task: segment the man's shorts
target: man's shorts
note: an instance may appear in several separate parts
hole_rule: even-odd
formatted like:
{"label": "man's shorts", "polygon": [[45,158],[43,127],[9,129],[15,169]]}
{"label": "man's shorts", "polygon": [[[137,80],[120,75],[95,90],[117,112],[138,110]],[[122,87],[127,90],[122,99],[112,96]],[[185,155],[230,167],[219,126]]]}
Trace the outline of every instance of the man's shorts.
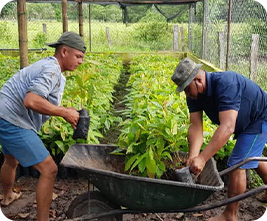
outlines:
{"label": "man's shorts", "polygon": [[22,128],[15,126],[2,118],[0,118],[0,141],[4,155],[11,155],[15,157],[23,167],[33,166],[40,163],[46,159],[49,155],[48,151],[41,140],[35,132],[31,130]]}
{"label": "man's shorts", "polygon": [[[262,133],[260,134],[242,134],[238,135],[236,143],[232,153],[231,154],[228,160],[228,166],[230,167],[239,163],[245,159],[247,158],[254,157],[262,157],[262,155],[265,145],[267,141],[267,122],[265,121],[262,126]],[[239,168],[246,169],[254,169],[258,167],[259,162],[257,161],[250,161]]]}

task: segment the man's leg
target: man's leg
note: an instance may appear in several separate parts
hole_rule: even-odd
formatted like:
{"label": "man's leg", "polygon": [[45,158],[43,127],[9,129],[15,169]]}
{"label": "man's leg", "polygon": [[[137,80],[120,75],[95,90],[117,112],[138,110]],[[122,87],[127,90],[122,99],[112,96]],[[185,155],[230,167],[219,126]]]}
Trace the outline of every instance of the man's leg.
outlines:
{"label": "man's leg", "polygon": [[36,192],[37,210],[37,220],[40,221],[48,221],[49,219],[49,210],[52,200],[52,198],[54,183],[57,173],[57,167],[51,156],[47,158],[42,162],[34,166],[40,173],[40,175],[38,183]]}
{"label": "man's leg", "polygon": [[4,197],[1,203],[2,206],[6,206],[13,202],[15,200],[19,198],[21,194],[19,193],[14,193],[12,189],[13,188],[14,180],[15,182],[16,169],[18,165],[18,161],[11,155],[5,155],[4,163],[3,164],[1,168],[1,178],[3,189],[3,197]]}
{"label": "man's leg", "polygon": [[[255,169],[255,170],[262,179],[265,184],[267,184],[267,162],[265,162],[261,161],[260,163],[259,161],[259,165],[257,169]],[[266,203],[267,201],[267,192],[266,190],[264,191],[258,196],[257,197],[258,200]]]}
{"label": "man's leg", "polygon": [[[246,189],[246,173],[245,169],[237,169],[235,170],[229,174],[228,196],[228,198],[230,198],[240,194],[244,193]],[[223,213],[220,215],[209,219],[209,221],[235,221],[239,220],[237,219],[239,203],[240,202],[236,202],[231,204],[226,205],[226,206]]]}

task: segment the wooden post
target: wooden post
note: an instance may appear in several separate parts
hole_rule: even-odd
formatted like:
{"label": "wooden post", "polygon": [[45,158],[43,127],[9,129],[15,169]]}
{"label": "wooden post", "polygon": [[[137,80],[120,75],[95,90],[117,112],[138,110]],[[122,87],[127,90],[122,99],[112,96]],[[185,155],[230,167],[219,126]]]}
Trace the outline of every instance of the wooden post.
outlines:
{"label": "wooden post", "polygon": [[188,49],[191,53],[192,51],[192,30],[193,16],[193,12],[194,14],[193,9],[193,5],[192,2],[189,6],[189,18],[188,33]]}
{"label": "wooden post", "polygon": [[258,59],[259,43],[259,34],[253,34],[252,36],[251,53],[250,70],[250,76],[249,76],[252,81],[256,82],[257,80],[257,71]]}
{"label": "wooden post", "polygon": [[174,25],[173,30],[173,51],[178,51],[178,25]]}
{"label": "wooden post", "polygon": [[218,32],[219,49],[219,67],[222,69],[226,68],[225,67],[225,33],[223,32]]}
{"label": "wooden post", "polygon": [[231,23],[232,7],[232,0],[229,0],[228,16],[228,20],[227,33],[227,46],[226,61],[226,68],[224,69],[228,70],[229,66],[230,52],[230,37],[231,27]]}
{"label": "wooden post", "polygon": [[26,7],[26,0],[17,0],[17,13],[18,23],[19,41],[19,45],[20,63],[20,67],[21,69],[27,66],[28,66],[28,47],[27,28]]}
{"label": "wooden post", "polygon": [[181,49],[183,53],[185,51],[184,44],[184,34],[183,27],[180,27],[181,39]]}
{"label": "wooden post", "polygon": [[202,59],[206,59],[206,53],[207,37],[208,20],[209,8],[209,0],[204,0],[203,3],[204,4],[203,7],[203,19],[202,36]]}
{"label": "wooden post", "polygon": [[62,0],[62,12],[63,32],[67,32],[68,31],[68,27],[67,12],[67,0]]}
{"label": "wooden post", "polygon": [[47,34],[47,27],[46,23],[41,24],[43,25],[43,34]]}
{"label": "wooden post", "polygon": [[79,33],[82,38],[83,38],[84,34],[83,29],[83,14],[82,1],[80,1],[79,3],[78,1],[79,13]]}
{"label": "wooden post", "polygon": [[109,48],[110,46],[111,48],[111,40],[109,34],[109,27],[106,27],[106,34]]}

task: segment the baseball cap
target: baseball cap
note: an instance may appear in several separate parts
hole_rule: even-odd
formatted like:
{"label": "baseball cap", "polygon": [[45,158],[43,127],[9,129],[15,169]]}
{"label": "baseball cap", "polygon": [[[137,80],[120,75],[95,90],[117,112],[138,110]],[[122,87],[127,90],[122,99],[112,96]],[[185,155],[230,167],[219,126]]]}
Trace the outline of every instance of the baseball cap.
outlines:
{"label": "baseball cap", "polygon": [[51,47],[56,48],[60,45],[65,45],[76,49],[85,53],[86,49],[86,47],[82,38],[81,37],[81,36],[74,32],[70,31],[68,32],[64,32],[58,40],[57,42],[51,43],[49,43],[45,44]]}

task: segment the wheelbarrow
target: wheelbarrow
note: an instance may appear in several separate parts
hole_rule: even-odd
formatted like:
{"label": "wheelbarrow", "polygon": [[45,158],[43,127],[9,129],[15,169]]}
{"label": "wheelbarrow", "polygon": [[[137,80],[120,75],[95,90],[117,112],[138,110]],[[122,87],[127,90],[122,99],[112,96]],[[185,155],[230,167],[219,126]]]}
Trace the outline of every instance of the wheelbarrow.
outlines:
{"label": "wheelbarrow", "polygon": [[[244,164],[252,160],[267,161],[266,157],[256,157],[247,159],[239,164],[218,173],[216,166],[215,160],[212,158],[207,162],[202,172],[198,177],[196,183],[186,183],[172,180],[156,179],[129,175],[125,173],[124,169],[125,165],[125,155],[120,155],[110,154],[118,147],[110,145],[73,144],[65,155],[61,162],[64,167],[71,168],[78,172],[82,176],[88,179],[88,182],[98,189],[95,191],[88,191],[76,197],[71,203],[67,212],[67,216],[72,220],[122,220],[122,214],[155,213],[177,213],[198,212],[212,209],[232,203],[259,193],[266,189],[267,185],[256,188],[245,193],[222,201],[212,203],[212,205],[199,205],[215,192],[224,189],[224,184],[221,177]],[[173,159],[174,166],[177,160],[185,162],[188,156],[187,153],[179,152],[175,152]]]}

